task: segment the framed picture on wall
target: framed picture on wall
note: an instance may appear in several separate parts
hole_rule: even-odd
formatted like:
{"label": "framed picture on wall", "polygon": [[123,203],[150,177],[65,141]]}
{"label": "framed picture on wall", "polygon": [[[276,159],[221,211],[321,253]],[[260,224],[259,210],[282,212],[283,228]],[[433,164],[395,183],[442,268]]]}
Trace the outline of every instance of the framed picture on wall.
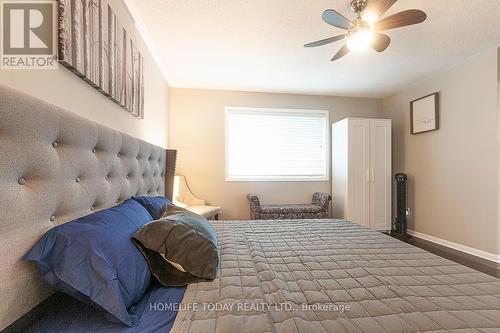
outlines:
{"label": "framed picture on wall", "polygon": [[411,134],[417,134],[437,130],[439,129],[439,93],[434,93],[415,100],[410,103],[410,126]]}
{"label": "framed picture on wall", "polygon": [[144,59],[130,36],[122,25],[107,0],[59,0],[59,26],[58,30],[59,40],[59,62],[121,107],[137,118],[144,118]]}

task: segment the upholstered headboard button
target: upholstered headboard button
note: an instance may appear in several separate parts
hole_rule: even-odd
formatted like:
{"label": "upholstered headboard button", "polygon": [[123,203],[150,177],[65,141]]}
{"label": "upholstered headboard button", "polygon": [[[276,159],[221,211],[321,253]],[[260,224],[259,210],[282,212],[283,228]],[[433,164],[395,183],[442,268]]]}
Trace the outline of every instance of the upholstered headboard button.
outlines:
{"label": "upholstered headboard button", "polygon": [[96,148],[93,148],[92,151],[95,155],[96,152]]}
{"label": "upholstered headboard button", "polygon": [[25,178],[19,178],[18,183],[21,185],[25,185],[26,183],[26,182]]}
{"label": "upholstered headboard button", "polygon": [[57,148],[58,146],[58,142],[56,141],[55,140],[52,144],[53,148]]}
{"label": "upholstered headboard button", "polygon": [[50,221],[53,222],[54,222],[56,218],[53,214],[50,218]]}
{"label": "upholstered headboard button", "polygon": [[80,183],[80,181],[81,181],[79,177],[78,177],[74,180],[78,183]]}

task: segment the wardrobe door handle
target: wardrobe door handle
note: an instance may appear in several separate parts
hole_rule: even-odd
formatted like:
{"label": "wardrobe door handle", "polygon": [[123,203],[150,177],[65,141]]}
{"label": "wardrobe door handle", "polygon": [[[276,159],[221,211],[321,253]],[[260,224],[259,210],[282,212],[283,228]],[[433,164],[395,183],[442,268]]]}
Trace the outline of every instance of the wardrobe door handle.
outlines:
{"label": "wardrobe door handle", "polygon": [[371,182],[375,182],[374,168],[371,168],[370,171],[371,174],[370,175]]}
{"label": "wardrobe door handle", "polygon": [[371,181],[370,170],[368,167],[366,170],[366,181],[369,183]]}

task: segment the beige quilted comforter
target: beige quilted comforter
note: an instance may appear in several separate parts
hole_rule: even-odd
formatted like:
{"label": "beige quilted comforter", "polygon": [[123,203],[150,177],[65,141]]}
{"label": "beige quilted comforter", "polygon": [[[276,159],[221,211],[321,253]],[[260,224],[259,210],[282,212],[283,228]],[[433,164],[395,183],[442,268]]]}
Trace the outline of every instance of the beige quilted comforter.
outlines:
{"label": "beige quilted comforter", "polygon": [[447,260],[377,232],[371,231],[349,222],[334,220],[297,220],[293,221],[214,221],[221,247],[221,267],[218,278],[214,281],[193,284],[188,287],[171,332],[226,332],[230,333],[277,332],[463,332],[500,332],[500,280]]}

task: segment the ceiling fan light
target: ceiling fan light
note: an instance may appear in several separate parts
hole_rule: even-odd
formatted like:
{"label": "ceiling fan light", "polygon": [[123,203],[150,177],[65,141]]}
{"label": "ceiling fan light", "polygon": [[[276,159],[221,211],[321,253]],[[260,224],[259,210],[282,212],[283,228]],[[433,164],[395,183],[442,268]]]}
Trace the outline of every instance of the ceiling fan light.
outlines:
{"label": "ceiling fan light", "polygon": [[361,29],[350,34],[347,38],[347,46],[351,51],[355,51],[364,50],[370,47],[373,42],[374,38],[373,30],[368,29]]}
{"label": "ceiling fan light", "polygon": [[373,12],[365,11],[363,14],[362,20],[368,24],[372,27],[374,26],[378,19],[377,15]]}

